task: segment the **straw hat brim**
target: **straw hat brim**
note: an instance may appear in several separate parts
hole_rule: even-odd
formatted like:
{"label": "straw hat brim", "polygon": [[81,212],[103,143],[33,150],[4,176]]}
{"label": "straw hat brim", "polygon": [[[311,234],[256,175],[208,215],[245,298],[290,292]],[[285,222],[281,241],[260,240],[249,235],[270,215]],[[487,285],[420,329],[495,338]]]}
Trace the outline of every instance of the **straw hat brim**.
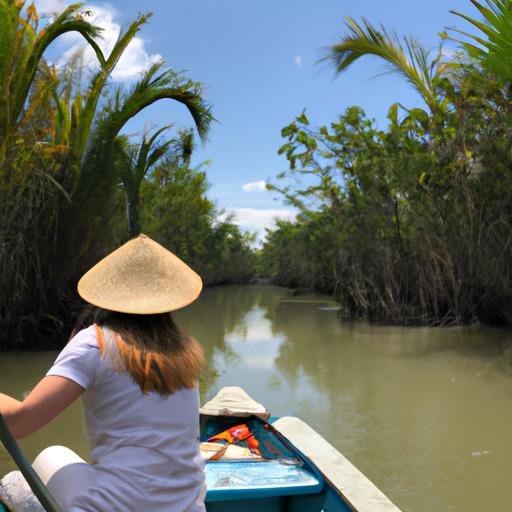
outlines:
{"label": "straw hat brim", "polygon": [[82,277],[78,284],[78,293],[86,301],[101,308],[130,314],[154,314],[173,311],[186,306],[198,298],[202,289],[202,281],[199,275],[180,259],[162,246],[145,235],[140,236],[128,242],[101,260]]}

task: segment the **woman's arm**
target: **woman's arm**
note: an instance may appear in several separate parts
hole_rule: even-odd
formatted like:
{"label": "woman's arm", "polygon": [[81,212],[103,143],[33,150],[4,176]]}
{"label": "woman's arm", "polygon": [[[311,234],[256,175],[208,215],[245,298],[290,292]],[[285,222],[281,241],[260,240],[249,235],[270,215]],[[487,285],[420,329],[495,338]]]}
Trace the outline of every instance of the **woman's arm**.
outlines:
{"label": "woman's arm", "polygon": [[82,395],[85,390],[77,383],[64,377],[56,376],[45,376],[22,402],[4,394],[0,394],[0,410],[10,430],[15,438],[19,439],[27,436],[44,426]]}

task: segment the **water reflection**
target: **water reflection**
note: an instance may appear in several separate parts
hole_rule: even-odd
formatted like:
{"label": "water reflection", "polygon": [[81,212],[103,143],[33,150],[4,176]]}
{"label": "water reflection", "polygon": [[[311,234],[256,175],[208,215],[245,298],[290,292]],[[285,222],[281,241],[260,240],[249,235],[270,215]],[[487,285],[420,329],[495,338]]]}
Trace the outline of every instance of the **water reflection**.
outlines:
{"label": "water reflection", "polygon": [[[259,293],[247,293],[246,288],[238,286],[223,286],[203,293],[200,299],[187,308],[175,313],[176,319],[186,330],[190,334],[200,341],[204,349],[207,362],[207,367],[201,379],[201,393],[203,400],[209,389],[215,386],[215,382],[219,379],[225,367],[237,364],[242,356],[235,350],[230,342],[229,334],[236,332],[238,337],[244,339],[252,326],[245,316],[256,307],[259,301]],[[223,362],[219,365],[219,356]]]}
{"label": "water reflection", "polygon": [[[509,509],[508,476],[512,468],[512,341],[510,333],[496,329],[444,329],[383,327],[339,321],[336,304],[326,298],[294,295],[284,289],[262,286],[228,286],[210,289],[192,306],[176,314],[178,321],[203,344],[209,365],[201,384],[203,402],[225,385],[240,385],[277,415],[298,415],[313,426],[369,476],[405,511],[429,512],[433,510],[504,512]],[[4,355],[0,362],[0,389],[20,396],[33,385],[55,358],[55,353]],[[78,407],[24,444],[30,457],[47,444],[66,444],[85,455],[86,447],[82,432],[75,427],[81,421]],[[4,455],[0,461],[0,472],[8,465]]]}

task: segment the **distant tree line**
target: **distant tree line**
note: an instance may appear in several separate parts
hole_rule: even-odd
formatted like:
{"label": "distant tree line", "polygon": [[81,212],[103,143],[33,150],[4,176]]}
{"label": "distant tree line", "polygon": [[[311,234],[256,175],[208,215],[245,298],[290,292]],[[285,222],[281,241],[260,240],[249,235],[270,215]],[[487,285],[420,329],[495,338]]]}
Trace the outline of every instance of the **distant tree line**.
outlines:
{"label": "distant tree line", "polygon": [[[125,49],[150,15],[142,15],[122,32],[109,55],[104,55],[97,41],[102,31],[87,21],[88,14],[79,3],[72,5],[42,28],[35,7],[19,0],[0,0],[0,203],[0,349],[12,349],[53,347],[62,343],[80,306],[75,292],[77,280],[85,270],[109,252],[142,230],[175,252],[203,275],[207,283],[243,281],[250,275],[254,256],[250,248],[251,237],[242,234],[230,219],[222,220],[215,206],[206,196],[208,186],[204,171],[189,165],[195,139],[191,130],[181,130],[169,139],[163,138],[171,126],[146,132],[137,143],[121,135],[124,124],[152,103],[166,99],[177,101],[188,110],[200,137],[205,139],[212,117],[210,107],[204,99],[201,84],[156,63],[129,88],[113,86],[110,76]],[[94,73],[84,72],[79,54],[63,68],[58,69],[45,61],[43,53],[54,40],[68,32],[78,32],[97,57],[97,67]]]}
{"label": "distant tree line", "polygon": [[[290,166],[272,186],[300,211],[295,222],[279,221],[275,230],[269,232],[262,253],[263,263],[274,283],[335,294],[347,316],[383,322],[431,324],[457,324],[478,321],[504,325],[512,324],[512,4],[511,0],[488,0],[483,4],[472,0],[482,19],[454,13],[472,25],[474,37],[455,31],[440,34],[440,46],[434,51],[425,50],[413,37],[400,37],[372,24],[348,19],[344,36],[325,56],[340,74],[361,58],[370,54],[384,60],[416,89],[423,99],[424,108],[408,108],[398,102],[389,108],[387,127],[379,130],[359,107],[350,107],[328,126],[314,127],[304,112],[281,131],[285,142],[279,151],[287,157]],[[445,51],[446,39],[460,39],[456,53]]]}

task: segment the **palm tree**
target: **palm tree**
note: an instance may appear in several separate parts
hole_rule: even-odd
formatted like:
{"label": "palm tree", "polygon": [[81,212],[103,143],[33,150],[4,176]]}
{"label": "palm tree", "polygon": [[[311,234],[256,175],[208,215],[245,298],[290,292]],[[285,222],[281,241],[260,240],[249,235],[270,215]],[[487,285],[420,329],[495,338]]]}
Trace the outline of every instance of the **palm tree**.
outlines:
{"label": "palm tree", "polygon": [[[431,148],[437,147],[438,153],[452,158],[456,153],[458,160],[462,165],[467,157],[465,141],[465,118],[470,94],[467,87],[468,78],[460,67],[453,62],[459,55],[448,61],[443,54],[442,42],[447,36],[443,33],[441,43],[435,53],[429,51],[420,45],[417,40],[409,36],[401,38],[394,33],[390,33],[383,27],[377,28],[364,19],[359,23],[351,18],[347,18],[346,23],[348,31],[338,43],[329,48],[324,60],[328,60],[334,65],[337,75],[349,68],[352,63],[365,56],[371,55],[380,58],[389,64],[392,70],[402,76],[414,87],[428,107],[427,112],[420,108],[407,109],[399,104],[393,105],[389,112],[390,120],[397,125],[397,106],[401,107],[408,113],[403,121],[421,127]],[[510,0],[487,0],[496,2],[512,4]],[[477,0],[471,0],[475,5]]]}
{"label": "palm tree", "polygon": [[150,137],[148,132],[144,133],[140,145],[126,147],[126,157],[123,165],[120,171],[126,198],[126,210],[128,226],[128,238],[132,238],[136,236],[141,232],[140,219],[140,189],[143,179],[147,174],[165,155],[171,145],[175,142],[174,139],[165,141],[159,140],[160,135],[172,126],[166,126],[157,130]]}
{"label": "palm tree", "polygon": [[91,77],[86,92],[81,91],[82,74],[81,63],[82,49],[72,58],[57,81],[53,96],[56,105],[55,120],[55,135],[59,143],[67,144],[77,160],[81,162],[91,133],[100,98],[105,92],[105,87],[109,77],[126,48],[143,24],[150,18],[150,14],[138,16],[138,19],[131,23],[127,30],[120,34],[109,56],[105,57],[100,49],[95,49],[101,69]]}
{"label": "palm tree", "polygon": [[172,169],[180,167],[188,169],[190,165],[191,156],[194,149],[194,135],[191,129],[180,129],[177,137],[167,140],[161,140],[160,135],[172,126],[170,125],[157,130],[149,137],[149,132],[145,132],[139,145],[129,145],[127,138],[124,139],[125,147],[121,155],[120,170],[121,179],[126,197],[126,209],[128,229],[128,237],[133,238],[141,232],[140,215],[140,188],[145,177],[165,158],[166,164],[157,170],[159,186],[164,187]]}
{"label": "palm tree", "polygon": [[419,93],[429,109],[431,114],[435,116],[444,112],[440,90],[444,76],[445,66],[442,60],[441,47],[434,57],[412,37],[405,37],[401,40],[395,33],[390,33],[384,28],[377,29],[364,18],[361,24],[349,17],[345,20],[348,31],[341,41],[330,47],[324,59],[332,62],[338,75],[347,69],[356,61],[365,56],[372,55],[380,58],[390,64],[392,70],[403,76]]}
{"label": "palm tree", "polygon": [[2,14],[0,22],[0,96],[2,103],[0,110],[0,162],[4,159],[12,144],[12,140],[17,129],[23,121],[24,113],[36,73],[42,60],[43,54],[50,44],[63,34],[74,31],[80,33],[94,50],[101,64],[103,55],[94,39],[99,35],[100,29],[85,21],[80,14],[82,4],[78,3],[68,7],[52,22],[45,26],[42,30],[38,30],[38,15],[33,3],[28,7],[24,19],[21,12],[25,4],[24,0],[0,0],[0,10]]}
{"label": "palm tree", "polygon": [[72,194],[73,202],[76,208],[81,208],[88,203],[92,195],[97,195],[106,181],[115,177],[109,176],[108,163],[115,157],[114,141],[126,123],[145,108],[159,100],[170,99],[183,104],[190,112],[201,139],[205,138],[212,118],[210,108],[206,102],[202,99],[201,84],[185,78],[171,70],[161,71],[163,63],[159,62],[153,65],[130,91],[126,92],[122,88],[118,88],[99,114],[94,129],[90,135],[81,160],[79,177],[76,182]]}

